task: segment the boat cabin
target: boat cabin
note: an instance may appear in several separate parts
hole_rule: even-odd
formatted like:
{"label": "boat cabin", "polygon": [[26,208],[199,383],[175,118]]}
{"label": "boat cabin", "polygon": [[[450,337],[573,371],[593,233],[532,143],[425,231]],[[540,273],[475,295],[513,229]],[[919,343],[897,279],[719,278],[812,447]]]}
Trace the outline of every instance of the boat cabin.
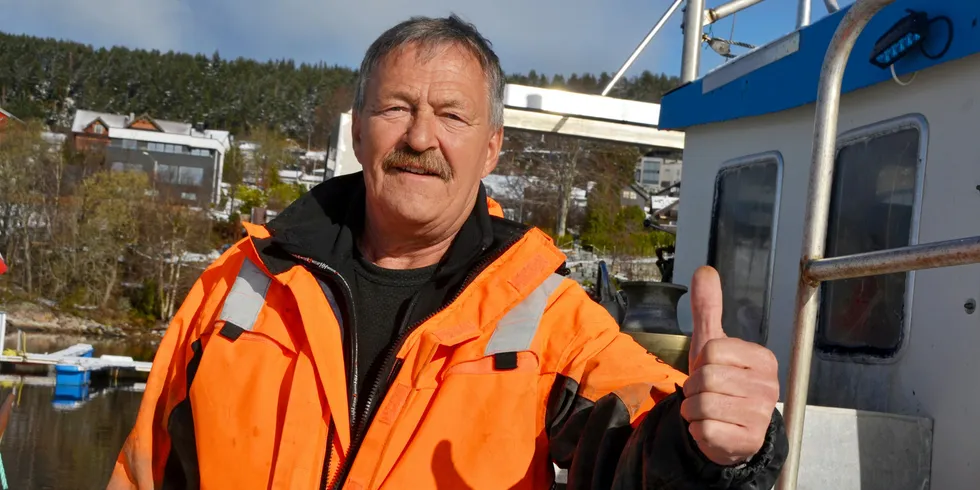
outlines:
{"label": "boat cabin", "polygon": [[[980,412],[980,311],[980,265],[967,265],[822,283],[798,488],[968,489],[980,482],[980,431],[975,414]],[[848,9],[844,9],[729,62],[668,94],[662,101],[660,129],[685,131],[684,174],[677,234],[673,281],[687,286],[697,266],[713,265],[722,277],[725,298],[724,327],[729,335],[764,344],[779,358],[782,394],[786,395],[814,137],[818,82],[827,48]],[[825,254],[831,257],[980,235],[980,0],[897,0],[874,16],[858,39],[844,71]],[[691,332],[689,295],[682,297],[678,310],[680,329]],[[850,459],[856,460],[853,468],[828,466]],[[892,49],[877,43],[881,39],[901,46]],[[834,459],[821,453],[846,452]],[[909,53],[891,63],[904,47]],[[913,19],[909,10],[925,14]]]}

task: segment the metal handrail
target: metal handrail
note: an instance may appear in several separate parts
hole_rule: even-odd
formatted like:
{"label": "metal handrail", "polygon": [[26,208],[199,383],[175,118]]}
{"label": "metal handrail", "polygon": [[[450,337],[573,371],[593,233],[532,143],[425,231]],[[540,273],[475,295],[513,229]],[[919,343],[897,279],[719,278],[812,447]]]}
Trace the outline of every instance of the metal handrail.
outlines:
{"label": "metal handrail", "polygon": [[895,0],[858,0],[847,12],[838,27],[827,50],[821,70],[817,99],[807,205],[801,255],[801,270],[796,299],[794,326],[794,338],[789,376],[788,391],[784,407],[789,447],[789,452],[777,485],[778,490],[795,490],[798,476],[818,305],[818,283],[806,280],[806,269],[811,260],[823,258],[824,253],[834,168],[839,109],[843,76],[851,52],[861,32],[874,15]]}
{"label": "metal handrail", "polygon": [[802,441],[818,306],[818,293],[820,282],[900,272],[980,263],[980,236],[915,245],[893,249],[823,259],[833,179],[837,129],[843,74],[851,51],[861,32],[874,15],[895,0],[859,0],[844,16],[829,46],[822,68],[817,100],[812,156],[801,260],[801,270],[797,294],[788,393],[784,407],[789,445],[789,453],[776,488],[780,490],[795,490],[801,458]]}
{"label": "metal handrail", "polygon": [[980,236],[908,246],[899,248],[810,261],[806,268],[806,280],[813,283],[893,273],[970,264],[980,261]]}
{"label": "metal handrail", "polygon": [[763,1],[764,0],[729,0],[731,1],[714,8],[709,8],[705,10],[705,18],[702,25],[707,25],[715,23],[722,19],[735,14],[739,12]]}
{"label": "metal handrail", "polygon": [[812,7],[811,0],[799,0],[798,5],[796,26],[798,30],[811,24]]}

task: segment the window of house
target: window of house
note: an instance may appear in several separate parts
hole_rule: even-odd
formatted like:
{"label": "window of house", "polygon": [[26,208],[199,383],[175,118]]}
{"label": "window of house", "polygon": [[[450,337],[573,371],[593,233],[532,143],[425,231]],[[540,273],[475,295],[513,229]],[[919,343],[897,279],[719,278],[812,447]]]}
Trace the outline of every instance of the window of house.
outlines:
{"label": "window of house", "polygon": [[203,182],[204,174],[204,170],[201,168],[180,166],[179,169],[178,183],[181,185],[200,186]]}
{"label": "window of house", "polygon": [[185,193],[181,193],[181,198],[185,200],[194,201],[198,200],[196,194],[192,193],[188,193],[184,192]]}
{"label": "window of house", "polygon": [[119,162],[118,161],[111,164],[111,170],[115,172],[143,172],[143,166],[137,163]]}
{"label": "window of house", "polygon": [[716,181],[711,233],[709,243],[708,264],[718,270],[721,279],[723,292],[723,327],[728,335],[764,345],[767,340],[770,290],[781,182],[782,156],[774,152],[731,161],[725,164],[719,172]]}
{"label": "window of house", "polygon": [[137,142],[136,140],[128,139],[123,139],[122,142],[122,147],[126,149],[130,149],[133,150],[137,149]]}
{"label": "window of house", "polygon": [[156,176],[158,182],[169,183],[177,183],[178,179],[178,171],[179,167],[163,164],[158,164]]}
{"label": "window of house", "polygon": [[[841,138],[837,152],[826,243],[826,257],[833,257],[901,247],[912,244],[921,161],[924,161],[924,146],[921,142],[924,124],[917,119],[906,118],[861,130]],[[817,336],[818,347],[825,353],[879,357],[891,357],[900,349],[908,324],[907,286],[912,273],[897,273],[828,282],[822,284]]]}

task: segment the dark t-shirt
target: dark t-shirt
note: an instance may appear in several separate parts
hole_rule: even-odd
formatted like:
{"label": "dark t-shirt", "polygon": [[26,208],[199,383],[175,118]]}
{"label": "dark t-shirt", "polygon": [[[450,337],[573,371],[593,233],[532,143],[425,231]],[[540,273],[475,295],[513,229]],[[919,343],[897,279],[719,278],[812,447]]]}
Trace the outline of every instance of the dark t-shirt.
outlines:
{"label": "dark t-shirt", "polygon": [[372,264],[358,254],[353,264],[354,274],[352,288],[356,318],[358,361],[358,413],[362,410],[363,405],[369,394],[377,374],[383,367],[385,354],[398,338],[404,317],[413,297],[432,276],[435,270],[435,265],[420,269],[404,270],[385,269]]}

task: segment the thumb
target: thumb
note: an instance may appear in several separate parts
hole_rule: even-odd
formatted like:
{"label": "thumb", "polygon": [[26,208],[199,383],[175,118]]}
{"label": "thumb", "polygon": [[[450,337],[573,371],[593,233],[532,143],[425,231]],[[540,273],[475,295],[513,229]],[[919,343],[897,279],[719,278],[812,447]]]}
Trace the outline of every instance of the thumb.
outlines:
{"label": "thumb", "polygon": [[695,271],[691,285],[691,300],[693,323],[693,328],[689,354],[689,369],[693,370],[697,359],[704,347],[710,340],[727,337],[722,328],[722,316],[723,298],[720,278],[716,270],[711,267],[704,266]]}

